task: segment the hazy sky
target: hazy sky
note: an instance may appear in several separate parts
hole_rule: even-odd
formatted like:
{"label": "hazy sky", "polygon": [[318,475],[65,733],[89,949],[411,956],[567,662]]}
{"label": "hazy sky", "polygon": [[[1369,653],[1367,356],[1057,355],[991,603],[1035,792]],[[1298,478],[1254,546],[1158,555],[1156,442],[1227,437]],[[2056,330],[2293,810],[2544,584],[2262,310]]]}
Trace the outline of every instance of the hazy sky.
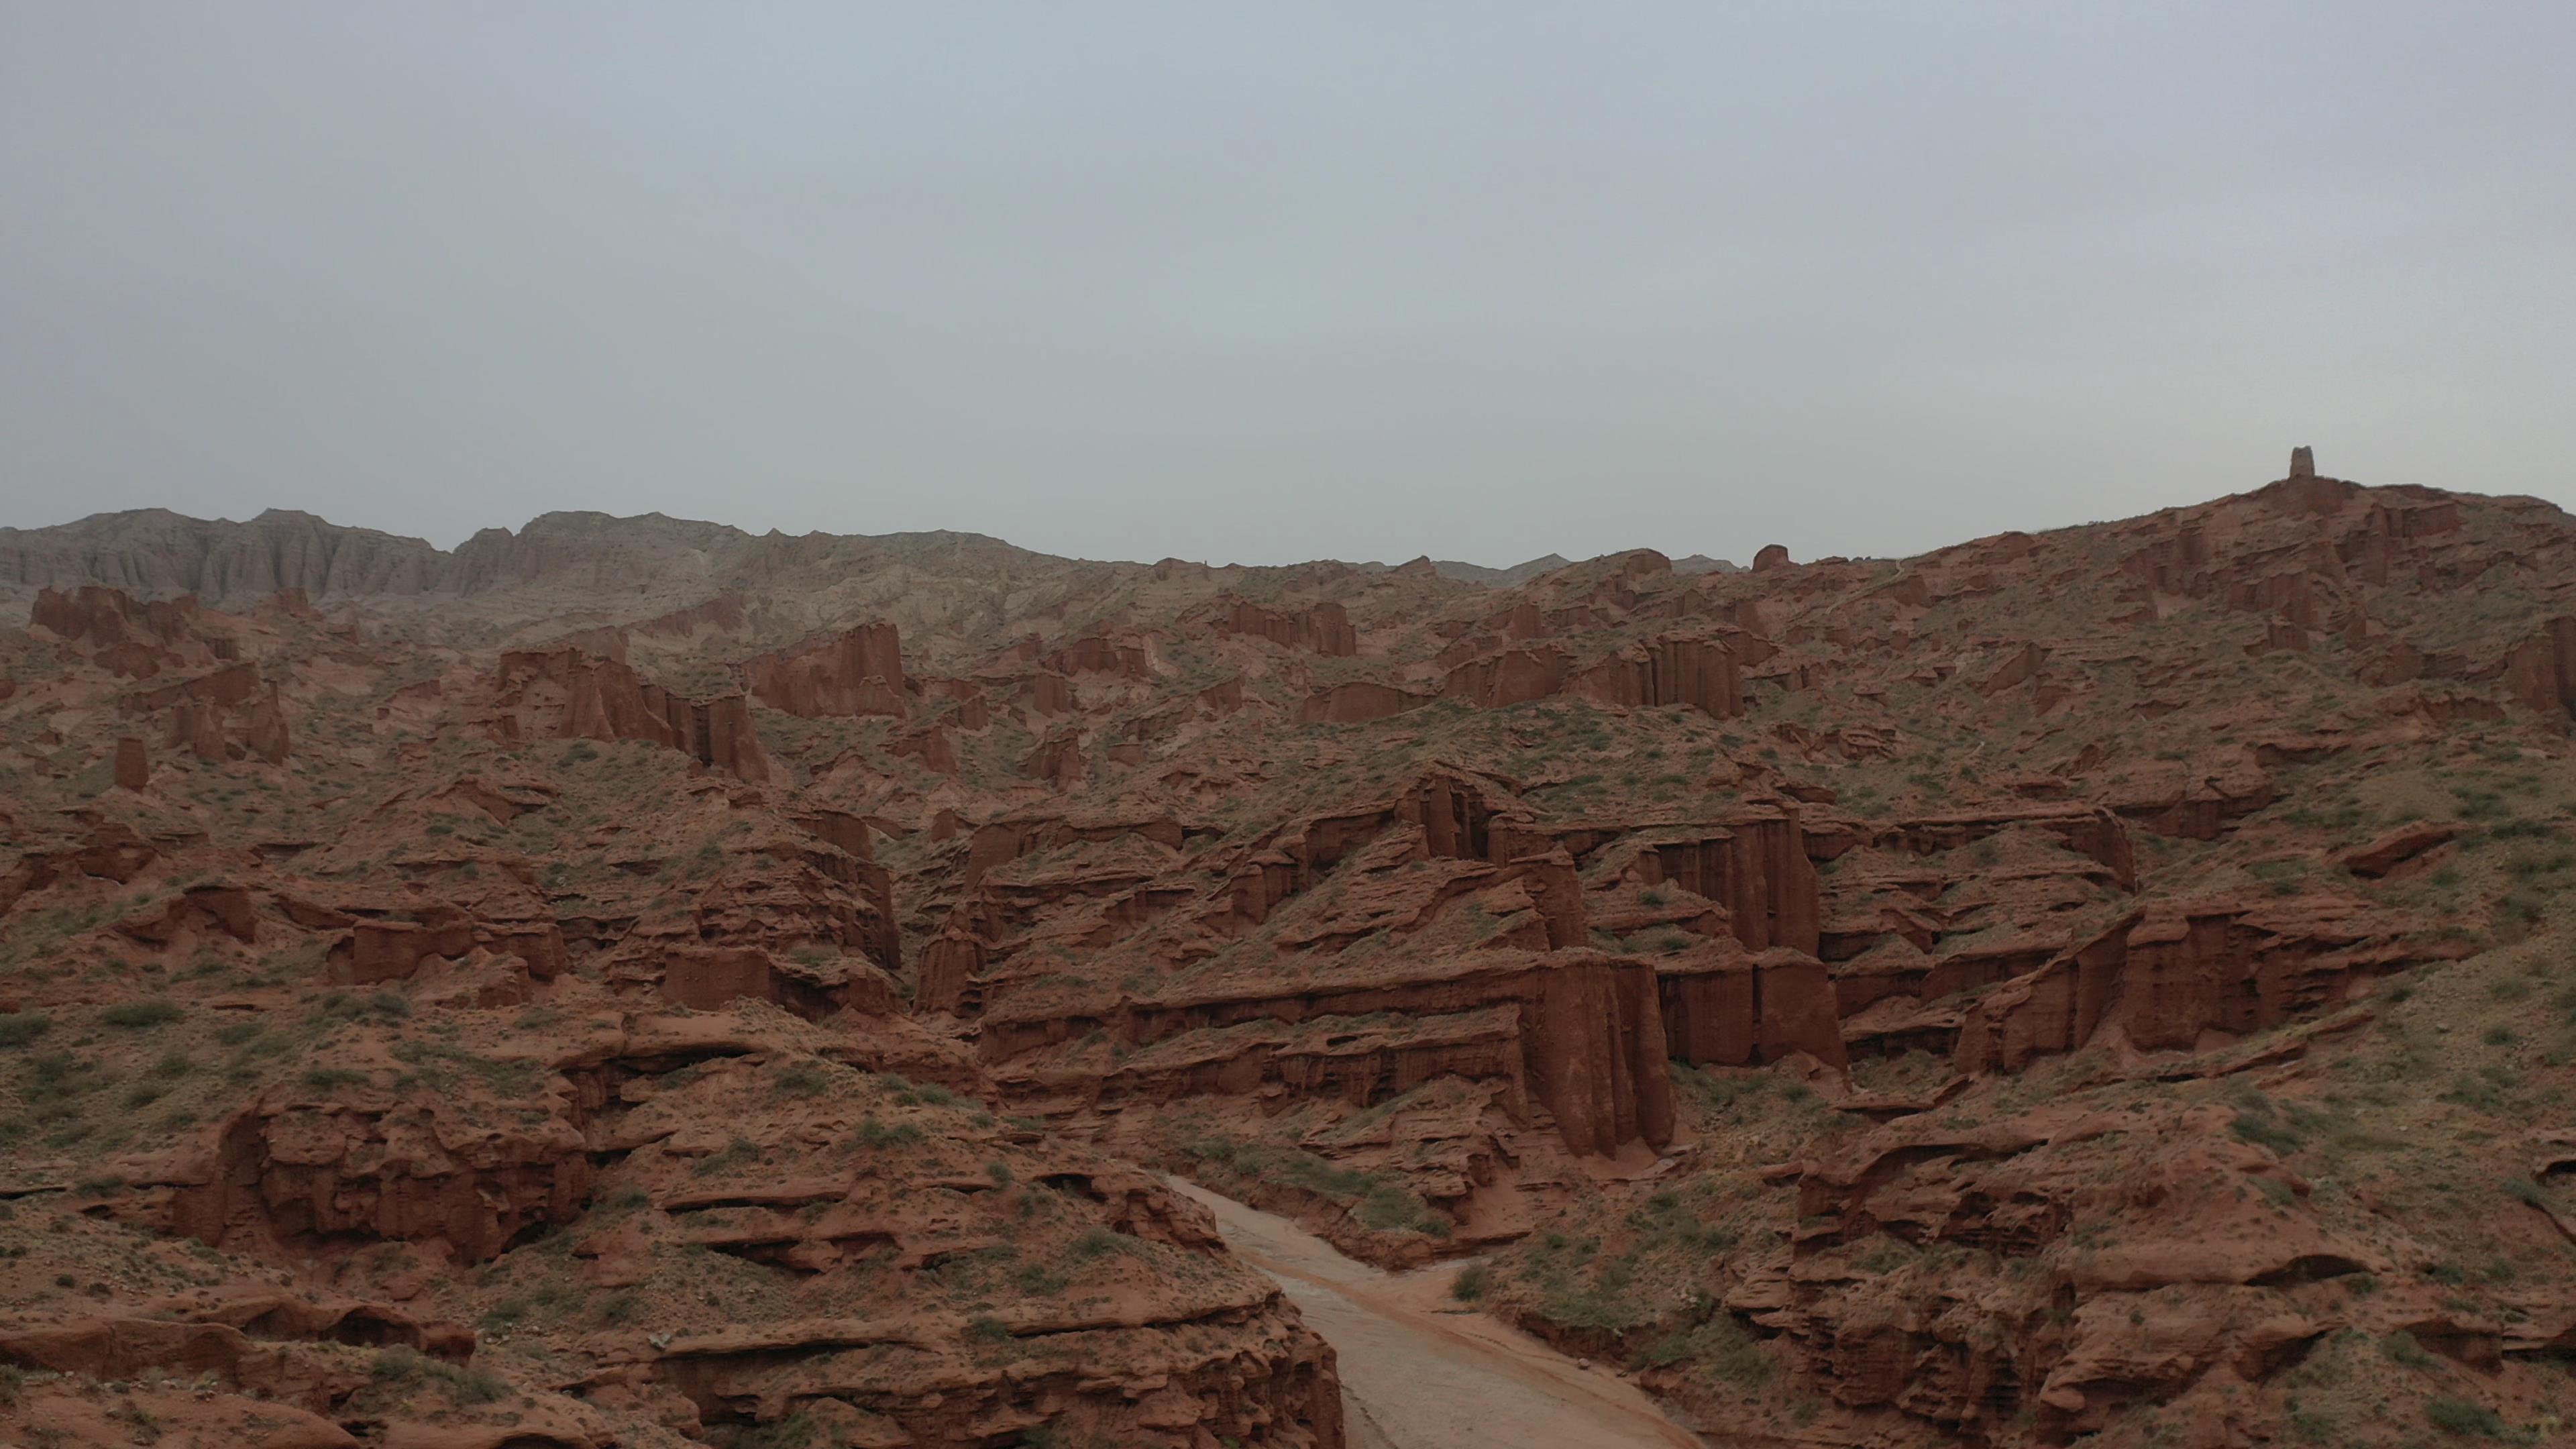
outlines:
{"label": "hazy sky", "polygon": [[1280,4],[274,4],[0,0],[0,524],[35,525],[144,504],[239,518],[278,505],[448,543],[555,508],[656,511],[794,532],[963,528],[1078,556],[1262,562],[1431,555],[1502,564],[1549,551],[1903,553],[1993,531],[2119,516],[2261,484],[2307,441],[2329,474],[2576,500],[2576,4],[1898,4]]}

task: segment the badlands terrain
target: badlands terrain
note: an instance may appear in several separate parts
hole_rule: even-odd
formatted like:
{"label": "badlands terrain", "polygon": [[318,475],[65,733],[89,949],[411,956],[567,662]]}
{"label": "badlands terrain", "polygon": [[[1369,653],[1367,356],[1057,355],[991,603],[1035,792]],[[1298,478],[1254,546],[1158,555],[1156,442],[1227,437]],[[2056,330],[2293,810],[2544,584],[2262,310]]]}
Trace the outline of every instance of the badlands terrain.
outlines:
{"label": "badlands terrain", "polygon": [[1087,564],[967,535],[757,537],[707,523],[556,514],[446,550],[292,513],[213,524],[149,511],[0,534],[0,1443],[568,1448],[1439,1445],[1442,1369],[1387,1423],[1357,1411],[1415,1323],[1526,1355],[1525,1388],[1666,1434],[1644,1405],[1731,1447],[2569,1443],[2576,1410],[2576,978],[2565,893],[2576,864],[2576,522],[2548,503],[2316,477],[2301,458],[2282,481],[2130,521],[1983,539],[1905,560],[1672,560],[1650,551],[1520,568]]}

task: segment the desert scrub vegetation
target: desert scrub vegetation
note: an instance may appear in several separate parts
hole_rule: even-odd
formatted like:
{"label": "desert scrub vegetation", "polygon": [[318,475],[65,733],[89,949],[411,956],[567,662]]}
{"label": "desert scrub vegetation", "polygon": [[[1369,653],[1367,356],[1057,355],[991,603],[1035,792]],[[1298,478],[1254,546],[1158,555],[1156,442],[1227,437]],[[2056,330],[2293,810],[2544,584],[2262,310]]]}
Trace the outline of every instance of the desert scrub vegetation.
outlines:
{"label": "desert scrub vegetation", "polygon": [[1364,1170],[1342,1167],[1303,1149],[1244,1141],[1216,1133],[1187,1142],[1182,1151],[1196,1162],[1235,1179],[1283,1184],[1339,1204],[1353,1220],[1374,1231],[1418,1234],[1446,1240],[1452,1232],[1451,1222],[1393,1177]]}
{"label": "desert scrub vegetation", "polygon": [[117,1004],[102,1010],[101,1020],[108,1025],[129,1030],[141,1030],[155,1028],[177,1020],[185,1013],[177,1004],[163,1000],[144,1000]]}
{"label": "desert scrub vegetation", "polygon": [[498,1401],[510,1392],[506,1381],[489,1372],[455,1365],[430,1357],[404,1346],[379,1351],[370,1367],[370,1377],[376,1384],[395,1389],[431,1388],[441,1392],[453,1402],[465,1405],[482,1405]]}
{"label": "desert scrub vegetation", "polygon": [[1702,1323],[1655,1339],[1635,1355],[1635,1368],[1683,1368],[1714,1385],[1742,1391],[1757,1389],[1771,1380],[1776,1366],[1757,1338],[1745,1330],[1730,1313],[1719,1311]]}
{"label": "desert scrub vegetation", "polygon": [[773,1097],[792,1097],[811,1098],[823,1095],[832,1085],[831,1074],[820,1061],[812,1059],[798,1059],[781,1066],[771,1077],[770,1090]]}

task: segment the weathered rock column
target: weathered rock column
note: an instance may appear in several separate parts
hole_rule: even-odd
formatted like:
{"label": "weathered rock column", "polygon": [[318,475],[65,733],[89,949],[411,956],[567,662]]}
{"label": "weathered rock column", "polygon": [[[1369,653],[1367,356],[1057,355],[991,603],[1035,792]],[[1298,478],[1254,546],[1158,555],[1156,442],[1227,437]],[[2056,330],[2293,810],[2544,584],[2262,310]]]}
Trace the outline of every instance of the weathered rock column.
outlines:
{"label": "weathered rock column", "polygon": [[149,777],[149,764],[144,741],[137,737],[128,736],[117,739],[115,758],[115,783],[118,788],[139,792],[147,788]]}

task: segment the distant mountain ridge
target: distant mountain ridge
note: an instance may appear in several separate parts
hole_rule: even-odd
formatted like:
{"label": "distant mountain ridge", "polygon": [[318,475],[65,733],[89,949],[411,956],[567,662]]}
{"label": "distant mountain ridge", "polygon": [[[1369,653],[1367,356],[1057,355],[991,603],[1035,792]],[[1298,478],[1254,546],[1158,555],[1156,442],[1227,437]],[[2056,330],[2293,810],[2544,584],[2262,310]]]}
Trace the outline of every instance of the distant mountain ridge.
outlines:
{"label": "distant mountain ridge", "polygon": [[[773,583],[810,570],[819,583],[865,568],[905,564],[976,575],[1080,567],[1088,562],[1028,550],[985,535],[943,531],[866,535],[751,533],[728,525],[649,514],[622,517],[591,511],[550,512],[516,530],[487,527],[450,551],[416,537],[339,524],[302,511],[270,509],[247,521],[197,519],[164,508],[95,514],[71,523],[32,529],[0,528],[0,588],[32,589],[108,585],[146,598],[190,594],[218,603],[301,589],[313,598],[477,595],[540,585],[631,594],[643,584],[725,587],[747,579]],[[1432,565],[1445,578],[1492,587],[1513,587],[1573,562],[1553,553],[1502,570],[1448,560]],[[1736,572],[1731,562],[1695,554],[1672,564],[1681,573]],[[1110,569],[1145,569],[1144,564],[1090,564]]]}

